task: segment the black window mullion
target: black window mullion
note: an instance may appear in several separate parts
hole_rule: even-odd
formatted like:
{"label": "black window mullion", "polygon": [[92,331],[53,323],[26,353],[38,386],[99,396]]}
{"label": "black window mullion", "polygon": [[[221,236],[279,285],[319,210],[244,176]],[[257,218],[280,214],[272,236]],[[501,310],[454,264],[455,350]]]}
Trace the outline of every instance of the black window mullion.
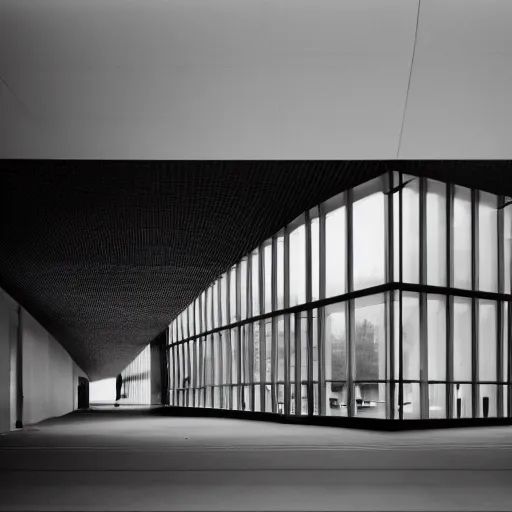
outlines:
{"label": "black window mullion", "polygon": [[[472,389],[472,410],[474,419],[478,417],[480,409],[479,396],[480,396],[478,383],[479,377],[479,365],[478,334],[479,320],[478,311],[479,301],[474,296],[471,300],[472,308],[472,378],[473,382]],[[471,234],[472,256],[472,291],[477,291],[479,288],[479,235],[478,231],[479,221],[479,195],[477,190],[472,189],[471,194]]]}

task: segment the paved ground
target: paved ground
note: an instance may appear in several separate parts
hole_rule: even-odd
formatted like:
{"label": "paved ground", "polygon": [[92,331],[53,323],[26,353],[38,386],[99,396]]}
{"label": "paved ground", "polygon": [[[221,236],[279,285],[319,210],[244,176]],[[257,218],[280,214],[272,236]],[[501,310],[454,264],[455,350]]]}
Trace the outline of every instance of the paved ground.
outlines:
{"label": "paved ground", "polygon": [[53,510],[93,511],[100,510],[319,510],[512,510],[512,427],[499,427],[387,433],[209,418],[179,418],[152,416],[145,410],[103,408],[89,413],[76,413],[0,437],[0,511]]}

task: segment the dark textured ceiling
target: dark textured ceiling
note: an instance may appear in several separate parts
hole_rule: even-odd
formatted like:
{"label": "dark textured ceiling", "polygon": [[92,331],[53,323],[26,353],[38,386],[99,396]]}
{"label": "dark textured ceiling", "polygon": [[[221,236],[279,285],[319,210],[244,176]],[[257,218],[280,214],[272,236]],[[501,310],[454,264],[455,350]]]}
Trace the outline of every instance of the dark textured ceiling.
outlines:
{"label": "dark textured ceiling", "polygon": [[113,376],[128,364],[144,346],[162,332],[174,317],[210,283],[244,255],[306,209],[345,189],[393,168],[512,195],[512,167],[510,162],[217,162],[153,162],[3,161],[0,177],[0,204],[2,220],[0,235],[0,286],[27,309],[66,349],[92,380]]}

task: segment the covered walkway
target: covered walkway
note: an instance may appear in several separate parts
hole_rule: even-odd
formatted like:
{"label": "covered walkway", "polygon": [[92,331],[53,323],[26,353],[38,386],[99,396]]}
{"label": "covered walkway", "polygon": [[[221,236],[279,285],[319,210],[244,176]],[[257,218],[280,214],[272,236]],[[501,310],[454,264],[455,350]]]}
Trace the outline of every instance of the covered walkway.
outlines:
{"label": "covered walkway", "polygon": [[311,426],[300,426],[215,418],[184,418],[159,416],[147,409],[104,409],[76,413],[0,436],[0,511],[104,510],[382,510],[512,510],[512,427],[503,427],[386,433]]}

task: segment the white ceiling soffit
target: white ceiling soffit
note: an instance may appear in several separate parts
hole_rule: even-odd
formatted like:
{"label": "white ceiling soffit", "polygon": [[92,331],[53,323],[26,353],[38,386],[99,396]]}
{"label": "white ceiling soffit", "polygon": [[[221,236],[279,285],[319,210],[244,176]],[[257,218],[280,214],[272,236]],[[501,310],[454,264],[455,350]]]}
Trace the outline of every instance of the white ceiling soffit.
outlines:
{"label": "white ceiling soffit", "polygon": [[508,0],[421,0],[418,34],[407,109],[400,152],[400,157],[406,159],[512,159],[512,2]]}
{"label": "white ceiling soffit", "polygon": [[322,158],[373,159],[396,158],[415,37],[417,0],[37,0],[3,0],[0,4],[0,46],[8,50],[0,53],[0,74],[19,99],[20,107],[0,121],[4,131],[21,115],[29,126],[19,130],[23,136],[15,145],[0,139],[1,156],[42,158],[169,159]]}

